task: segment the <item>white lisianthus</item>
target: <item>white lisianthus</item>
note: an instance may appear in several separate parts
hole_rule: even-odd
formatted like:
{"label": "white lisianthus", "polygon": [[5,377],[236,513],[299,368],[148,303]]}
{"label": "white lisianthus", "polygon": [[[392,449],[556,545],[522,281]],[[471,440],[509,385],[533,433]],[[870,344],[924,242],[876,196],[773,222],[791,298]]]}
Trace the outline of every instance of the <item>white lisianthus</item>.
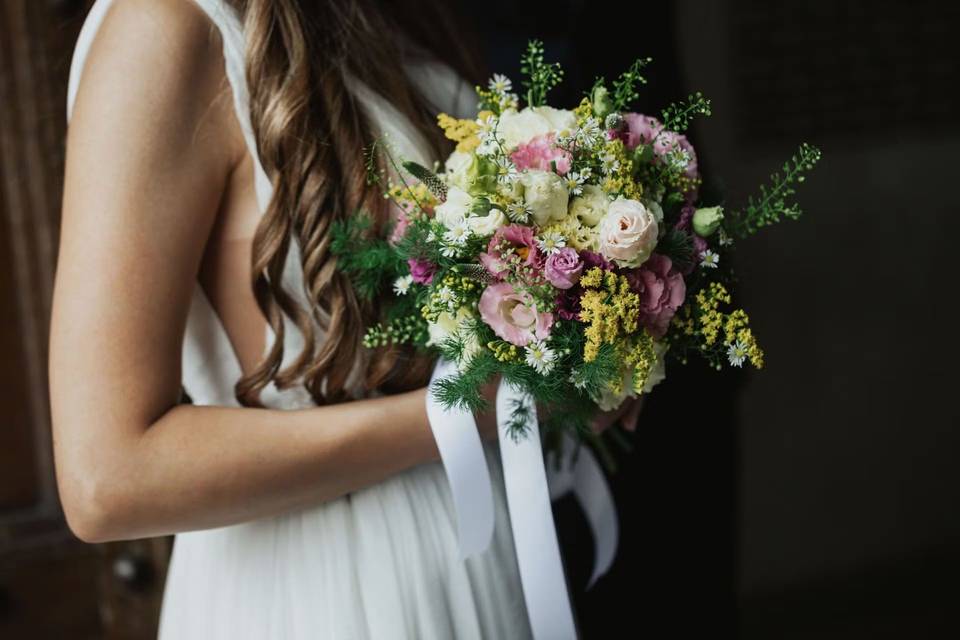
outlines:
{"label": "white lisianthus", "polygon": [[614,392],[609,386],[604,386],[599,395],[593,398],[601,411],[612,411],[616,409],[628,398],[635,398],[636,394],[632,386],[633,368],[629,367],[624,372],[620,392]]}
{"label": "white lisianthus", "polygon": [[550,222],[562,220],[567,216],[567,209],[569,197],[567,189],[562,179],[554,173],[536,170],[524,172],[520,177],[520,181],[524,188],[524,199],[537,225],[544,226]]}
{"label": "white lisianthus", "polygon": [[519,112],[513,109],[507,109],[501,114],[498,130],[498,136],[503,139],[506,147],[511,150],[535,137],[555,131],[558,135],[567,135],[576,129],[576,115],[571,111],[557,109],[547,106],[525,108]]}
{"label": "white lisianthus", "polygon": [[445,176],[448,187],[457,187],[464,191],[469,191],[471,184],[477,173],[476,158],[472,153],[454,151],[448,158],[445,163]]}
{"label": "white lisianthus", "polygon": [[573,199],[570,208],[570,213],[581,221],[584,226],[594,227],[601,221],[606,214],[610,203],[610,199],[600,186],[594,185],[585,185],[581,195]]}
{"label": "white lisianthus", "polygon": [[599,230],[600,252],[606,258],[614,261],[620,266],[630,268],[638,266],[647,260],[656,247],[659,229],[652,213],[638,201],[619,197],[610,204],[606,216],[600,221]]}
{"label": "white lisianthus", "polygon": [[448,191],[446,200],[435,209],[435,218],[448,228],[452,228],[464,220],[473,204],[473,198],[464,190],[456,186],[451,186]]}
{"label": "white lisianthus", "polygon": [[492,207],[486,216],[473,216],[466,219],[467,224],[474,235],[483,237],[492,235],[497,229],[507,224],[508,221],[503,211]]}

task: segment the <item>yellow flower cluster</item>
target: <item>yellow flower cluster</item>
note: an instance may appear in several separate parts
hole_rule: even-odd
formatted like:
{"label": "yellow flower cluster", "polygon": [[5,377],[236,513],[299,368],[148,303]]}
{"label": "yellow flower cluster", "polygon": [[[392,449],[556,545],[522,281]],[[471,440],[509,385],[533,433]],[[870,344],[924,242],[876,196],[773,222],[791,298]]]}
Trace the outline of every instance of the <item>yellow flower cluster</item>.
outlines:
{"label": "yellow flower cluster", "polygon": [[596,359],[600,346],[604,343],[617,344],[620,339],[637,331],[640,301],[639,296],[631,290],[626,277],[594,267],[581,276],[580,284],[586,289],[580,300],[581,308],[580,319],[588,325],[585,330],[586,343],[584,350],[584,359],[587,363]]}
{"label": "yellow flower cluster", "polygon": [[657,356],[654,347],[654,340],[646,331],[642,331],[632,336],[632,343],[623,358],[625,365],[633,367],[632,379],[633,391],[637,393],[641,393],[647,381],[649,374],[657,360]]}
{"label": "yellow flower cluster", "polygon": [[422,209],[429,212],[440,203],[424,183],[418,183],[406,185],[391,182],[384,197],[393,201],[399,206],[411,217],[415,217]]}
{"label": "yellow flower cluster", "polygon": [[464,119],[457,119],[452,117],[445,113],[440,113],[437,118],[438,124],[447,138],[458,143],[456,150],[462,152],[469,152],[475,150],[479,145],[479,139],[477,135],[479,127],[476,121]]}
{"label": "yellow flower cluster", "polygon": [[588,97],[584,97],[579,104],[573,111],[577,119],[578,126],[583,126],[588,119],[594,116],[594,113],[591,101]]}
{"label": "yellow flower cluster", "polygon": [[674,324],[686,335],[693,335],[697,333],[697,324],[699,324],[699,333],[704,347],[713,347],[722,338],[722,343],[728,347],[740,342],[747,357],[756,368],[762,368],[764,363],[764,355],[749,327],[749,319],[745,311],[737,309],[729,313],[720,312],[720,304],[731,304],[731,295],[721,283],[711,282],[707,288],[697,292],[696,299],[699,315],[695,319],[688,304],[674,318]]}
{"label": "yellow flower cluster", "polygon": [[447,274],[440,283],[442,286],[433,288],[428,303],[421,307],[421,316],[429,322],[435,322],[442,312],[448,312],[461,306],[462,301],[477,289],[478,285],[476,281],[466,276],[457,276],[453,274]]}
{"label": "yellow flower cluster", "polygon": [[514,345],[502,340],[496,340],[488,342],[487,346],[493,354],[496,359],[501,362],[516,362],[521,360],[519,349]]}
{"label": "yellow flower cluster", "polygon": [[621,139],[615,139],[607,142],[604,150],[605,154],[614,157],[618,164],[618,169],[605,177],[601,187],[608,193],[620,194],[629,199],[639,200],[643,193],[642,185],[633,180],[633,164]]}
{"label": "yellow flower cluster", "polygon": [[587,250],[596,251],[598,247],[599,238],[598,233],[595,229],[583,225],[577,216],[573,215],[569,215],[562,220],[554,223],[543,228],[542,233],[559,233],[566,241],[567,245],[579,251]]}
{"label": "yellow flower cluster", "polygon": [[484,88],[478,85],[475,90],[482,105],[489,106],[495,109],[499,114],[508,109],[514,109],[518,108],[517,95],[509,93],[502,93]]}

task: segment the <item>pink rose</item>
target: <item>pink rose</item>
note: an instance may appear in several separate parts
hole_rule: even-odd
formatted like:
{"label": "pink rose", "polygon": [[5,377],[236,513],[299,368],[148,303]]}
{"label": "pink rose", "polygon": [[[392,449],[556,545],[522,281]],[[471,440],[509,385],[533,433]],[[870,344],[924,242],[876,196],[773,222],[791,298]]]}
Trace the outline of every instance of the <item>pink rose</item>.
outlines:
{"label": "pink rose", "polygon": [[412,258],[407,260],[413,281],[420,284],[430,284],[437,269],[436,265],[424,259],[414,259]]}
{"label": "pink rose", "polygon": [[556,173],[563,176],[571,169],[572,155],[567,151],[554,146],[556,137],[554,133],[548,133],[533,138],[529,141],[518,146],[516,150],[509,156],[520,171],[531,169],[546,171],[552,171],[551,162],[556,162]]}
{"label": "pink rose", "polygon": [[654,338],[659,339],[665,334],[674,315],[685,300],[686,288],[682,274],[675,269],[670,258],[660,254],[653,254],[640,268],[629,272],[626,276],[632,288],[640,297],[640,322]]}
{"label": "pink rose", "polygon": [[553,323],[553,314],[538,311],[530,294],[515,291],[510,283],[496,283],[487,287],[482,294],[478,306],[481,318],[500,338],[517,346],[525,346],[535,340],[542,340],[548,337]]}
{"label": "pink rose", "polygon": [[550,255],[545,261],[544,274],[547,280],[554,286],[560,289],[569,289],[577,283],[584,268],[584,264],[575,250],[569,247],[565,247]]}
{"label": "pink rose", "polygon": [[499,228],[490,239],[487,252],[479,254],[480,261],[491,274],[499,278],[507,271],[508,267],[506,260],[507,254],[511,253],[520,257],[521,264],[534,268],[538,266],[540,257],[532,228],[517,224],[511,224]]}
{"label": "pink rose", "polygon": [[656,246],[659,230],[655,217],[643,204],[635,200],[619,197],[609,205],[607,213],[599,224],[600,251],[602,255],[623,267],[637,267],[648,258]]}

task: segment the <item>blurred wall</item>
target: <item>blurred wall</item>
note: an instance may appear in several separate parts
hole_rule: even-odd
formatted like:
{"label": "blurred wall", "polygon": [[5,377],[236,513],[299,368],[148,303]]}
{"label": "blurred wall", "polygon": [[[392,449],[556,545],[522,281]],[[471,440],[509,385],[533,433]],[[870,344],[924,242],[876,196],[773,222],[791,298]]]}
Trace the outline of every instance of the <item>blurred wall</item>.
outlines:
{"label": "blurred wall", "polygon": [[737,257],[743,298],[769,356],[766,370],[750,377],[740,398],[739,569],[742,596],[759,603],[776,594],[822,591],[834,600],[854,597],[849,592],[889,583],[889,591],[866,598],[868,608],[895,608],[917,591],[930,592],[927,601],[958,592],[950,578],[960,565],[960,464],[960,412],[956,400],[957,374],[955,246],[960,224],[954,192],[960,126],[955,39],[960,27],[960,6],[943,2],[834,2],[735,0],[706,2],[677,2],[677,35],[686,83],[714,98],[714,117],[696,123],[702,154],[724,180],[730,205],[742,203],[749,190],[786,159],[802,139],[821,146],[825,158],[799,194],[807,215],[799,222],[772,228],[743,244]]}

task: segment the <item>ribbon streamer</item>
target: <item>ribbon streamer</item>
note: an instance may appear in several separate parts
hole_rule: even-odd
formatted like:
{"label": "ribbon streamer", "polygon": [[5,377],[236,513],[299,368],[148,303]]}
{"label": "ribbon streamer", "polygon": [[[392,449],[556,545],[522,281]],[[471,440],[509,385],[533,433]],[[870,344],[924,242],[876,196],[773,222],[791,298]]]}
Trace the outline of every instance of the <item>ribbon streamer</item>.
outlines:
{"label": "ribbon streamer", "polygon": [[[500,448],[506,492],[516,553],[525,601],[533,635],[536,640],[553,640],[576,639],[577,636],[555,529],[535,406],[531,398],[502,379],[497,393],[496,408]],[[513,437],[507,426],[517,406],[525,407],[526,432],[520,437]]]}
{"label": "ribbon streamer", "polygon": [[436,380],[456,373],[456,369],[452,362],[441,359],[434,368],[427,398],[427,414],[450,487],[457,518],[461,559],[480,553],[489,547],[494,532],[494,512],[491,480],[475,419],[471,411],[458,408],[444,408],[434,396],[433,387]]}

